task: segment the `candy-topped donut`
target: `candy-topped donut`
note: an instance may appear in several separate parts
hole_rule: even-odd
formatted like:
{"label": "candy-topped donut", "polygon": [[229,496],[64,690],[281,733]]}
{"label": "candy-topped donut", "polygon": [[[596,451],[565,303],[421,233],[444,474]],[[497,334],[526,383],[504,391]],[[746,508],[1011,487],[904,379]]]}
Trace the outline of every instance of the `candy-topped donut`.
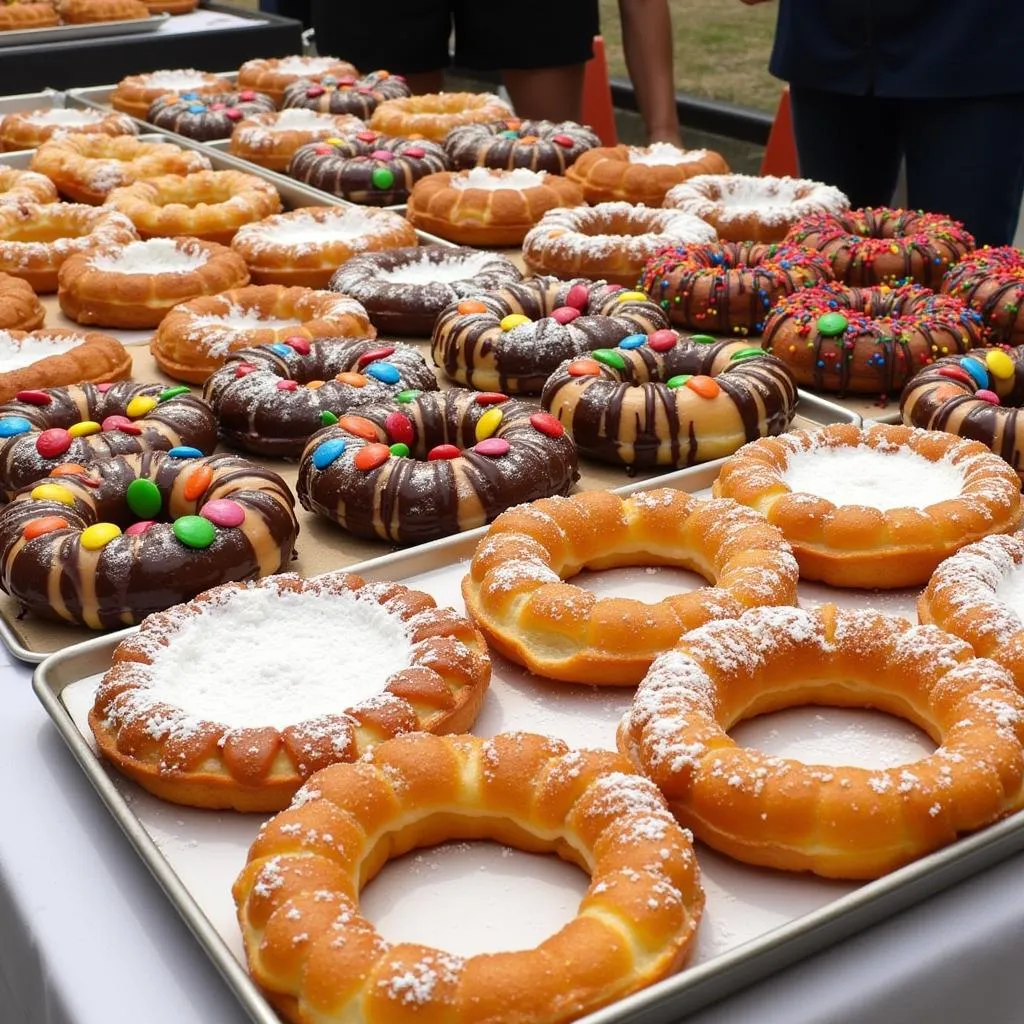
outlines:
{"label": "candy-topped donut", "polygon": [[996,248],[984,247],[968,254],[945,273],[940,290],[961,299],[980,314],[989,332],[989,339],[993,344],[1024,345],[1024,252],[1010,245]]}
{"label": "candy-topped donut", "polygon": [[204,401],[183,388],[123,381],[115,383],[87,384],[60,388],[20,391],[14,400],[0,405],[0,494],[7,499],[20,489],[45,477],[63,463],[90,463],[122,455],[187,446],[203,455],[212,451],[217,441],[217,426],[212,410]]}
{"label": "candy-topped donut", "polygon": [[579,280],[561,281],[552,277],[535,277],[452,303],[438,317],[432,337],[432,353],[436,365],[459,384],[480,389],[517,393],[539,393],[549,375],[564,361],[598,348],[613,347],[628,335],[646,335],[668,327],[666,316],[645,294],[600,282]]}
{"label": "candy-topped donut", "polygon": [[152,103],[160,97],[169,93],[193,92],[203,94],[224,92],[226,80],[214,74],[193,69],[166,69],[124,77],[117,85],[110,98],[111,107],[144,121]]}
{"label": "candy-topped donut", "polygon": [[1024,480],[1024,418],[1019,414],[1024,405],[1024,348],[977,348],[964,355],[951,355],[936,360],[922,369],[907,382],[899,402],[903,423],[925,429],[945,431],[983,443],[1009,463]]}
{"label": "candy-topped donut", "polygon": [[447,168],[447,159],[442,148],[435,143],[419,139],[390,138],[367,129],[356,133],[305,145],[296,150],[286,171],[291,177],[350,202],[375,206],[403,204],[417,181]]}
{"label": "candy-topped donut", "polygon": [[666,311],[673,325],[714,333],[747,335],[761,332],[768,312],[782,297],[803,288],[831,279],[832,275],[827,260],[813,250],[793,245],[722,242],[709,244],[681,246],[663,250],[646,262],[640,284]]}
{"label": "candy-topped donut", "polygon": [[331,115],[301,108],[291,108],[279,112],[258,114],[240,121],[231,132],[229,153],[271,170],[285,173],[294,153],[302,146],[364,130],[364,122],[350,115]]}
{"label": "candy-topped donut", "polygon": [[890,396],[922,367],[947,354],[964,352],[981,343],[985,335],[980,316],[959,300],[911,283],[895,287],[851,288],[831,281],[819,287],[805,289],[782,299],[770,312],[764,326],[763,347],[787,364],[800,385],[833,392]]}
{"label": "candy-topped donut", "polygon": [[583,153],[600,145],[599,137],[590,128],[571,122],[559,122],[507,119],[488,123],[474,123],[455,127],[444,138],[444,148],[453,168],[459,170],[479,166],[509,170],[519,167],[562,175]]}
{"label": "candy-topped donut", "polygon": [[366,122],[379,104],[386,101],[410,96],[411,92],[403,77],[381,70],[359,77],[352,75],[338,77],[324,76],[318,81],[299,80],[288,86],[284,91],[281,105],[282,109],[303,108],[329,114],[350,114]]}
{"label": "candy-topped donut", "polygon": [[454,389],[443,392],[406,392],[398,396],[398,402],[364,407],[311,437],[300,462],[297,492],[303,506],[362,536],[377,537],[400,543],[418,543],[482,526],[509,507],[541,497],[569,494],[577,475],[576,449],[562,426],[549,415],[500,393]]}
{"label": "candy-topped donut", "polygon": [[298,336],[283,342],[239,350],[205,383],[204,394],[218,418],[222,435],[231,446],[266,455],[285,457],[299,456],[310,435],[361,405],[380,404],[411,390],[437,390],[437,379],[420,354],[410,346],[394,343],[383,345],[373,340],[326,339],[309,342]]}
{"label": "candy-topped donut", "polygon": [[279,108],[282,104],[284,92],[287,87],[297,81],[315,82],[327,77],[336,79],[358,75],[358,71],[352,64],[332,56],[308,56],[291,55],[281,58],[257,58],[246,61],[239,69],[237,77],[237,87],[269,94]]}
{"label": "candy-topped donut", "polygon": [[797,394],[794,379],[783,363],[742,341],[718,341],[705,335],[681,340],[673,330],[662,330],[648,337],[638,334],[624,337],[615,348],[600,349],[560,365],[545,384],[540,404],[568,429],[582,455],[636,469],[688,466],[733,454],[744,443],[788,430],[795,413]]}
{"label": "candy-topped donut", "polygon": [[248,90],[235,92],[170,94],[159,98],[149,107],[146,120],[155,126],[198,141],[208,141],[228,138],[237,124],[247,117],[277,111],[271,96]]}
{"label": "candy-topped donut", "polygon": [[38,616],[100,629],[128,626],[223,582],[248,580],[282,571],[291,561],[298,529],[290,490],[278,475],[239,456],[223,454],[204,457],[193,447],[176,447],[168,451],[117,455],[86,466],[71,460],[54,466],[50,475],[21,492],[0,514],[0,583],[5,591]]}
{"label": "candy-topped donut", "polygon": [[822,213],[809,216],[795,224],[786,236],[785,241],[818,250],[828,258],[836,278],[850,285],[869,285],[900,282],[909,279],[932,288],[938,288],[947,269],[975,247],[974,239],[961,224],[944,215],[885,208],[863,208],[838,214]]}

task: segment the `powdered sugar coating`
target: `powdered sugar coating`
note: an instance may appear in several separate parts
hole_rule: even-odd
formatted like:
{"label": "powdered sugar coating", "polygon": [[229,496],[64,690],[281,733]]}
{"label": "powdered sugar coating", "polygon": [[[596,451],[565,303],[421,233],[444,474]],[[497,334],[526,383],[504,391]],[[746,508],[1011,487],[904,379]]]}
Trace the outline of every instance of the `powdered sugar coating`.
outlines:
{"label": "powdered sugar coating", "polygon": [[177,92],[198,88],[208,84],[209,77],[208,73],[193,69],[163,69],[140,76],[147,88],[154,89],[158,88],[170,91]]}
{"label": "powdered sugar coating", "polygon": [[32,111],[21,115],[24,120],[37,125],[66,127],[96,124],[103,120],[106,115],[102,112],[93,110],[73,108],[55,108]]}
{"label": "powdered sugar coating", "polygon": [[455,190],[476,189],[491,191],[500,190],[513,190],[520,191],[545,185],[548,172],[517,168],[509,171],[492,169],[483,167],[475,167],[470,170],[451,176],[450,187]]}
{"label": "powdered sugar coating", "polygon": [[134,274],[153,275],[190,273],[205,265],[209,259],[208,251],[196,245],[189,245],[187,241],[164,238],[153,238],[148,240],[133,242],[120,249],[100,251],[90,257],[88,263],[92,269],[104,272],[127,275]]}
{"label": "powdered sugar coating", "polygon": [[276,215],[259,222],[243,226],[235,236],[235,247],[247,252],[258,253],[291,249],[316,250],[335,242],[344,242],[358,251],[361,246],[351,244],[361,240],[386,236],[394,230],[393,218],[398,216],[390,212],[356,207],[331,208],[328,213],[316,215],[303,211]]}
{"label": "powdered sugar coating", "polygon": [[696,162],[705,159],[708,155],[707,149],[685,150],[668,143],[658,142],[646,147],[628,147],[628,159],[630,163],[659,166],[674,165]]}
{"label": "powdered sugar coating", "polygon": [[32,364],[41,359],[63,354],[82,344],[85,340],[85,335],[48,336],[44,333],[33,334],[20,341],[16,341],[8,331],[0,331],[0,373],[7,373]]}

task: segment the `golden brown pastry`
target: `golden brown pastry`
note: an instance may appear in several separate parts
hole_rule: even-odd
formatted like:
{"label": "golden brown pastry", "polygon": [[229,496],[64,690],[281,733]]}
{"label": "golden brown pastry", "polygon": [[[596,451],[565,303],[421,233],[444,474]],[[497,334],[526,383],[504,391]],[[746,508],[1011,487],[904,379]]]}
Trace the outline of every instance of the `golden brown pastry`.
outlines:
{"label": "golden brown pastry", "polygon": [[212,73],[190,69],[165,69],[127,76],[119,82],[111,96],[111,104],[115,110],[121,111],[141,120],[145,120],[148,110],[154,101],[169,93],[195,92],[201,94],[219,92],[225,90],[225,79]]}
{"label": "golden brown pastry", "polygon": [[136,20],[150,17],[149,8],[140,0],[58,0],[61,19],[68,24],[78,24],[111,21]]}
{"label": "golden brown pastry", "polygon": [[53,108],[10,113],[0,117],[0,148],[7,151],[35,149],[48,139],[72,133],[98,134],[107,136],[136,135],[138,130],[136,124],[128,117],[121,113],[81,108]]}
{"label": "golden brown pastry", "polygon": [[371,116],[368,127],[387,136],[401,137],[418,136],[441,143],[449,131],[459,125],[494,121],[512,116],[512,112],[506,103],[496,95],[485,93],[439,93],[419,95],[388,100],[378,106]]}
{"label": "golden brown pastry", "polygon": [[0,273],[0,331],[31,331],[42,326],[45,318],[45,311],[30,284],[23,279],[6,274]]}

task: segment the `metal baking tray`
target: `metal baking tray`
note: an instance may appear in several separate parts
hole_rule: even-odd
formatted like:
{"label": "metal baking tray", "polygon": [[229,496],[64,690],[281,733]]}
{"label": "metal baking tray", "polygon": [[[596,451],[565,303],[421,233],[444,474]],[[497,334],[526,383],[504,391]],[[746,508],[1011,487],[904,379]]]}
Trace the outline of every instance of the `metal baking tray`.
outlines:
{"label": "metal baking tray", "polygon": [[[884,919],[1024,849],[1024,811],[871,883],[837,882],[746,867],[702,847],[697,847],[708,901],[692,965],[676,975],[584,1018],[585,1024],[668,1024]],[[85,719],[95,684],[109,665],[113,649],[130,630],[86,642],[52,657],[36,671],[33,688],[99,796],[256,1024],[281,1024],[245,971],[229,887],[261,822],[261,816],[206,812],[160,803],[106,766],[94,752]],[[534,859],[525,868],[509,854],[522,884],[544,885],[529,892],[531,914],[516,914],[521,888],[503,897],[487,875],[507,852],[492,843],[422,850],[386,867],[364,894],[363,909],[395,942],[411,939],[400,932],[403,897],[428,885],[431,871],[466,886],[459,895],[446,887],[449,924],[436,922],[418,941],[437,942],[436,933],[490,927],[507,948],[522,944],[521,935],[540,900],[547,903],[540,916],[547,918],[559,901],[567,919],[580,890],[551,874],[550,859]],[[491,690],[473,731],[483,736],[514,729],[554,733],[575,746],[607,747],[613,744],[614,726],[631,699],[630,688],[581,687],[544,683],[495,656]],[[461,605],[458,585],[482,530],[350,567],[370,580],[398,580],[433,594],[439,603]],[[810,721],[828,720],[829,737],[836,764],[851,760],[848,716],[874,713],[815,707],[769,716],[739,741],[757,746],[807,737]],[[700,494],[710,486],[720,466],[712,463],[622,489],[640,492],[665,485]],[[594,590],[649,598],[649,569],[620,569],[598,574],[607,584]],[[859,722],[862,749],[879,750],[891,742],[892,718]],[[807,604],[828,600],[864,605],[865,595],[802,584],[801,600]],[[912,616],[915,590],[890,594],[883,607],[891,613]],[[473,914],[496,899],[501,909]],[[476,918],[497,919],[490,925],[472,925]]]}
{"label": "metal baking tray", "polygon": [[36,110],[62,109],[68,106],[66,93],[50,88],[37,92],[4,96],[0,97],[0,117],[13,113],[21,113]]}
{"label": "metal baking tray", "polygon": [[0,48],[65,42],[78,40],[141,34],[157,31],[169,20],[170,14],[162,13],[143,18],[117,21],[93,22],[82,24],[70,24],[41,28],[0,32]]}

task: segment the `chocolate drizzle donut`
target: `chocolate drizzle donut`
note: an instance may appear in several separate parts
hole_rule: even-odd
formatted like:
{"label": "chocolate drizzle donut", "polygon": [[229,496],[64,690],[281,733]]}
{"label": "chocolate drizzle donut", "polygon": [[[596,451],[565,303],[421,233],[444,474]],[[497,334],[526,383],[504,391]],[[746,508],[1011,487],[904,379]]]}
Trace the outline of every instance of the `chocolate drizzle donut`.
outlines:
{"label": "chocolate drizzle donut", "polygon": [[463,247],[431,246],[413,246],[355,256],[344,264],[331,279],[330,288],[354,298],[363,305],[377,330],[403,336],[429,336],[440,312],[450,303],[464,297],[520,281],[523,275],[513,263],[500,254]]}
{"label": "chocolate drizzle donut", "polygon": [[434,363],[456,382],[469,387],[517,393],[540,393],[546,379],[560,363],[594,349],[616,346],[622,338],[639,333],[646,335],[669,326],[665,315],[644,293],[601,282],[579,280],[562,281],[552,277],[535,277],[492,292],[483,292],[448,306],[439,316],[431,339]]}
{"label": "chocolate drizzle donut", "polygon": [[273,99],[267,95],[248,90],[238,92],[170,94],[156,99],[150,107],[145,120],[158,127],[197,141],[210,141],[229,138],[236,125],[246,118],[261,114],[274,112],[276,108]]}
{"label": "chocolate drizzle donut", "polygon": [[453,128],[444,139],[444,148],[453,169],[458,170],[479,166],[501,169],[527,168],[531,170],[562,174],[585,152],[601,145],[600,140],[591,128],[572,122],[559,122],[509,119],[487,123],[470,123]]}
{"label": "chocolate drizzle donut", "polygon": [[96,629],[128,626],[221,583],[248,580],[281,571],[291,560],[298,530],[291,493],[280,476],[243,458],[227,454],[202,457],[191,447],[162,452],[147,451],[105,459],[88,466],[65,462],[49,478],[22,492],[0,514],[0,586],[39,617],[80,624]]}
{"label": "chocolate drizzle donut", "polygon": [[626,465],[632,470],[665,467],[678,468],[727,456],[749,441],[787,431],[793,419],[797,398],[795,381],[783,363],[742,341],[718,340],[700,336],[681,340],[674,331],[664,329],[646,338],[639,334],[624,338],[617,348],[600,350],[562,364],[546,382],[541,398],[541,406],[567,427],[581,454],[607,462]]}
{"label": "chocolate drizzle donut", "polygon": [[403,77],[382,70],[373,72],[361,77],[351,76],[324,76],[319,81],[299,80],[285,88],[281,108],[302,108],[332,114],[351,114],[365,121],[370,117],[379,104],[387,100],[407,97],[412,94]]}
{"label": "chocolate drizzle donut", "polygon": [[232,353],[225,365],[211,376],[204,387],[204,396],[214,409],[225,441],[233,447],[270,456],[293,457],[300,455],[310,435],[361,405],[385,403],[397,394],[411,390],[437,390],[436,376],[414,348],[399,344],[383,344],[373,340],[323,339],[310,342],[295,338],[290,344],[278,343],[243,349]]}
{"label": "chocolate drizzle donut", "polygon": [[1024,482],[1024,417],[1020,414],[1024,403],[1024,348],[987,347],[977,349],[963,356],[952,355],[941,358],[921,370],[907,382],[901,397],[900,410],[904,424],[930,430],[940,430],[983,443],[1012,466]]}
{"label": "chocolate drizzle donut", "polygon": [[365,407],[312,437],[301,459],[297,489],[303,507],[331,519],[355,534],[403,543],[418,543],[484,525],[510,506],[544,497],[569,493],[578,474],[575,448],[561,424],[548,415],[502,394],[455,390],[399,396],[399,403]]}
{"label": "chocolate drizzle donut", "polygon": [[984,247],[969,254],[947,271],[942,282],[941,291],[962,300],[981,315],[990,332],[990,341],[995,344],[1024,345],[1024,253],[1013,245],[993,248]]}
{"label": "chocolate drizzle donut", "polygon": [[185,388],[123,381],[19,392],[15,400],[0,405],[0,491],[5,499],[65,463],[89,463],[115,456],[186,446],[206,455],[216,446],[217,432],[215,416],[208,405]]}
{"label": "chocolate drizzle donut", "polygon": [[400,204],[405,202],[414,184],[423,177],[447,169],[447,159],[441,146],[431,141],[387,137],[368,129],[349,136],[308,144],[297,149],[286,171],[291,177],[351,202],[374,206]]}

